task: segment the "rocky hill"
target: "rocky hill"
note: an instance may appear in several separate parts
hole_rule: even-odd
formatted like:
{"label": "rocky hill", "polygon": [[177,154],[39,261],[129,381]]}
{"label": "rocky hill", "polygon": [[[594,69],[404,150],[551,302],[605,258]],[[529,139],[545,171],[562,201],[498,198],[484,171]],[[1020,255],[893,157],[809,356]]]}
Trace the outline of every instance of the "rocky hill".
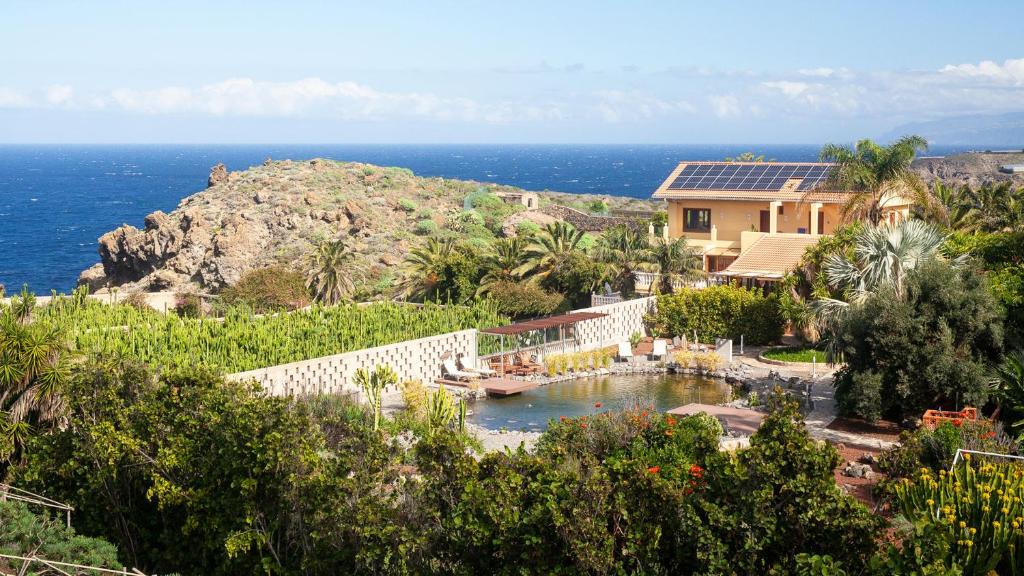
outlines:
{"label": "rocky hill", "polygon": [[999,171],[1000,166],[1011,164],[1024,164],[1024,152],[1014,153],[991,153],[979,152],[959,154],[945,157],[926,157],[915,160],[913,166],[928,183],[938,179],[950,184],[967,184],[975,187],[985,183],[1011,181],[1020,186],[1024,186],[1024,175],[1020,174],[1013,175]]}
{"label": "rocky hill", "polygon": [[[79,282],[99,291],[116,286],[125,292],[190,289],[213,291],[237,281],[248,270],[281,263],[302,269],[309,254],[319,242],[344,237],[355,254],[358,267],[366,271],[359,281],[366,293],[384,293],[397,279],[397,271],[406,253],[430,235],[463,235],[487,238],[513,231],[522,221],[542,223],[553,218],[539,210],[528,211],[520,204],[497,202],[495,194],[516,194],[524,191],[512,187],[449,179],[416,177],[410,170],[316,159],[309,161],[270,161],[242,172],[230,172],[220,164],[211,172],[208,188],[184,199],[171,214],[158,211],[146,216],[143,230],[127,224],[103,235],[99,240],[100,262],[80,274]],[[581,205],[602,201],[614,208],[636,210],[653,209],[653,202],[621,198],[541,193],[541,206],[554,202]],[[472,210],[468,202],[483,197],[486,205]]]}

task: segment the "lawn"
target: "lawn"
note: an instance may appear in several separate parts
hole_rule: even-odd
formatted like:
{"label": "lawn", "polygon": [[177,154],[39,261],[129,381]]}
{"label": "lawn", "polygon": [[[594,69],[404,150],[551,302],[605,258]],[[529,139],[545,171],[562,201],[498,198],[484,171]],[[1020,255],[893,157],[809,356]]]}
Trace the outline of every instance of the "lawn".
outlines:
{"label": "lawn", "polygon": [[773,348],[763,353],[764,357],[769,359],[787,362],[796,362],[811,363],[815,356],[817,362],[821,363],[825,362],[826,354],[823,350],[808,346],[791,347]]}

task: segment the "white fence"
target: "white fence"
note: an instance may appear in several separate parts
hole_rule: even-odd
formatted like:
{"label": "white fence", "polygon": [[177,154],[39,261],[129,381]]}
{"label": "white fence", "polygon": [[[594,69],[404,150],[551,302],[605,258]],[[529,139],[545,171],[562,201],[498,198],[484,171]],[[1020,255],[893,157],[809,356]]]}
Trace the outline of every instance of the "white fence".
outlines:
{"label": "white fence", "polygon": [[[661,274],[648,272],[634,272],[633,275],[637,291],[651,292],[652,288],[660,283],[661,279]],[[680,277],[672,277],[671,282],[673,290],[680,290],[684,288],[704,288],[716,282],[707,278],[702,278],[695,280],[687,280]]]}

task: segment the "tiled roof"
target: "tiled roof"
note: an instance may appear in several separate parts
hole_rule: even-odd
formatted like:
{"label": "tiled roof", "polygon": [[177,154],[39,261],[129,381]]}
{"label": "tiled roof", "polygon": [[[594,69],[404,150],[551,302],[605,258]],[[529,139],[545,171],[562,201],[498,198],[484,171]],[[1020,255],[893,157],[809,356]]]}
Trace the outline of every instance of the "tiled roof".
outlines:
{"label": "tiled roof", "polygon": [[755,242],[724,270],[718,274],[725,276],[741,276],[763,278],[781,278],[799,264],[802,257],[807,248],[817,243],[821,236],[805,234],[767,234]]}

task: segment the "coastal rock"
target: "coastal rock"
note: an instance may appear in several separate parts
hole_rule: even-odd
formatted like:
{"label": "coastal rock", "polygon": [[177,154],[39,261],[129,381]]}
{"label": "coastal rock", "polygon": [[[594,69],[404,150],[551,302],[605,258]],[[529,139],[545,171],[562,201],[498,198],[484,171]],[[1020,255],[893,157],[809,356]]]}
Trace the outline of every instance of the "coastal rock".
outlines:
{"label": "coastal rock", "polygon": [[228,172],[224,164],[219,163],[213,167],[208,178],[208,187],[212,187],[222,183],[228,180]]}
{"label": "coastal rock", "polygon": [[[412,204],[418,213],[429,214],[440,224],[448,221],[441,216],[461,214],[467,195],[482,190],[514,194],[518,188],[465,181],[418,177],[408,170],[318,159],[303,162],[267,160],[262,165],[230,173],[222,163],[211,169],[207,188],[182,200],[172,212],[155,211],[144,218],[141,229],[127,224],[103,234],[98,240],[99,263],[82,272],[78,281],[95,290],[108,286],[123,291],[145,291],[160,290],[214,292],[237,281],[247,271],[272,265],[283,265],[302,270],[310,254],[321,241],[345,238],[354,252],[353,270],[362,270],[358,280],[364,287],[393,285],[396,273],[408,251],[425,243],[427,237],[413,234],[414,219],[395,213],[396,207]],[[591,197],[544,193],[545,198],[566,202],[586,201]],[[618,207],[635,209],[654,204],[639,204],[637,199],[622,198]],[[556,218],[537,213],[546,223]]]}

